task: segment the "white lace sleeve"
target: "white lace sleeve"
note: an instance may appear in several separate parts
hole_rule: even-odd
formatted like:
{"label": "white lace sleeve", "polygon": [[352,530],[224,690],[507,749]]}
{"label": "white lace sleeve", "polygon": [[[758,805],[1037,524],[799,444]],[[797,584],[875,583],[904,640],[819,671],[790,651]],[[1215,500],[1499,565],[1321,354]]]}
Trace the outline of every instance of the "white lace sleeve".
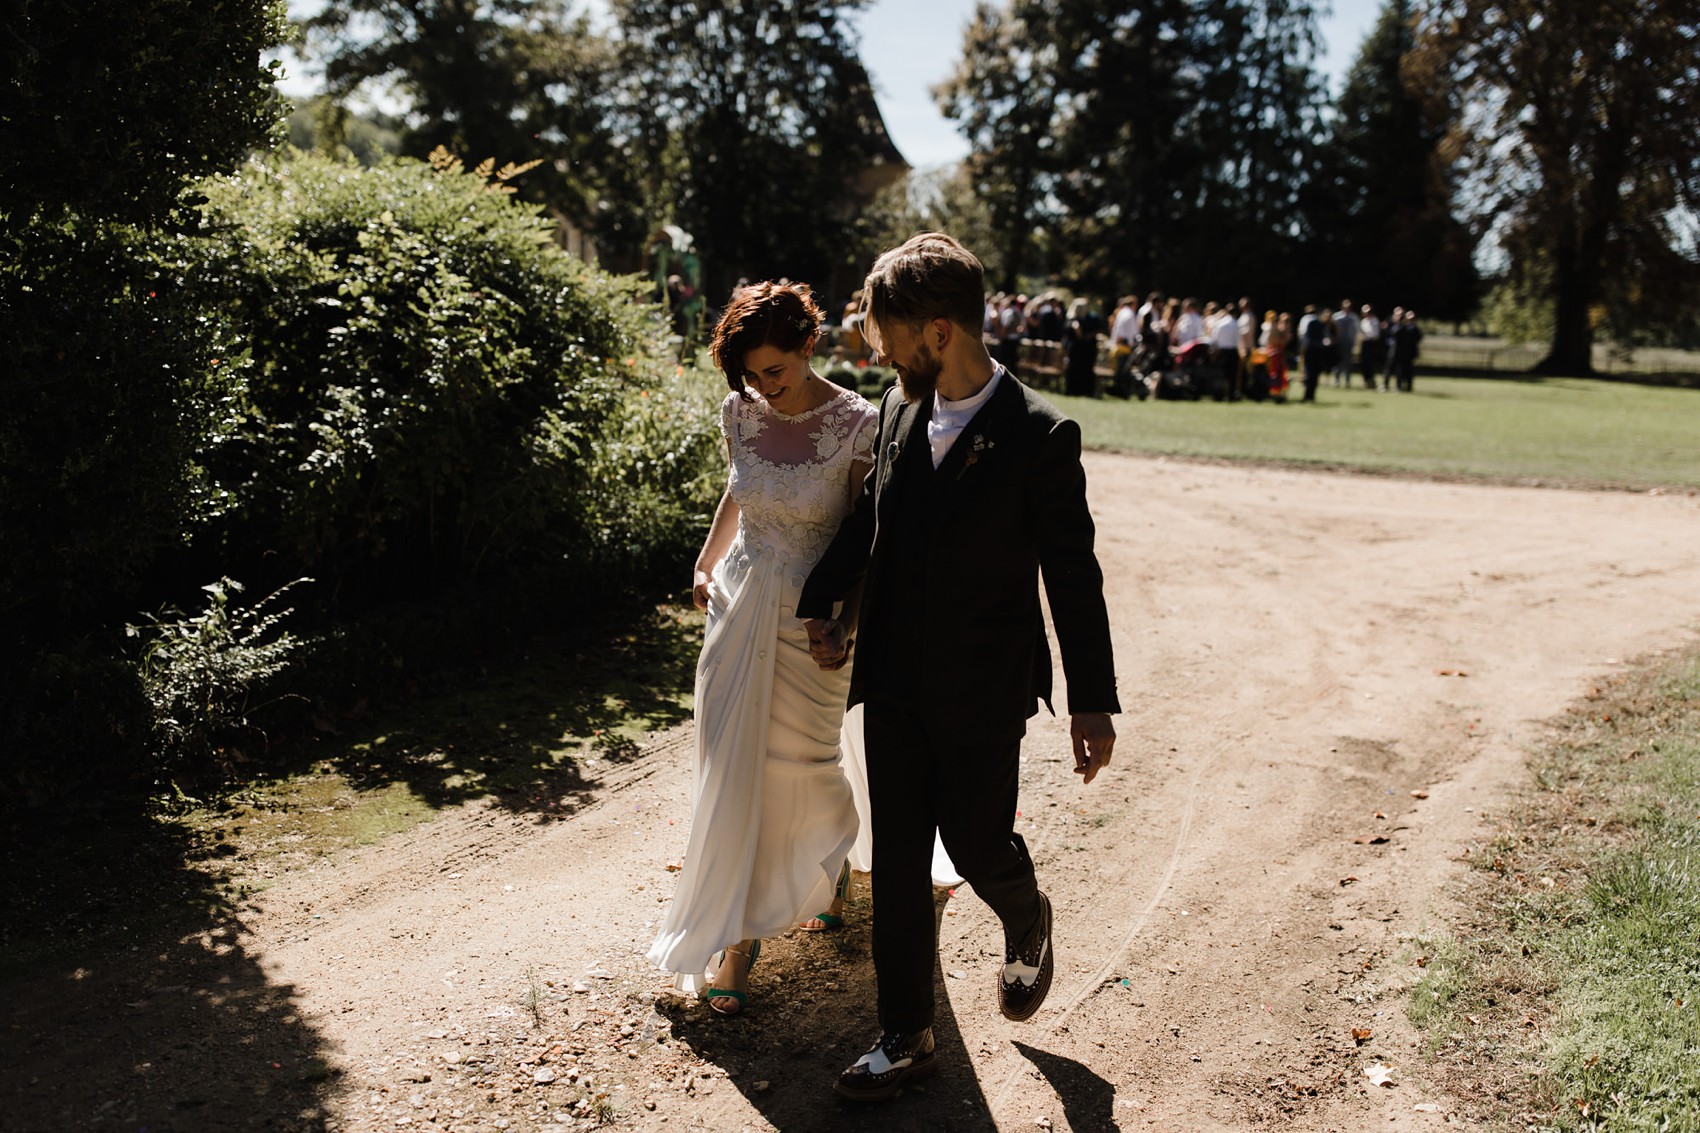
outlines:
{"label": "white lace sleeve", "polygon": [[878,407],[869,402],[863,401],[860,414],[852,427],[852,460],[859,463],[872,463],[874,456],[874,447],[877,441],[879,417]]}
{"label": "white lace sleeve", "polygon": [[729,392],[721,404],[720,425],[723,439],[728,445],[732,444],[735,438],[734,430],[737,413],[742,400],[736,392]]}

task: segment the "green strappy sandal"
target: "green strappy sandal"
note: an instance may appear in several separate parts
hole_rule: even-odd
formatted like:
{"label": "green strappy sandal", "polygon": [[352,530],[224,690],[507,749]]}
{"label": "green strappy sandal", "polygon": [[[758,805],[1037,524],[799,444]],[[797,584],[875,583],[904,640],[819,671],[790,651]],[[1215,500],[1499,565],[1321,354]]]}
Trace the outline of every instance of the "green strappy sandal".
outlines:
{"label": "green strappy sandal", "polygon": [[[805,932],[828,932],[842,927],[844,920],[843,915],[829,912],[822,912],[814,915],[811,919],[798,925],[798,929]],[[847,859],[841,870],[834,888],[834,899],[842,904],[847,898],[850,881],[850,869]]]}
{"label": "green strappy sandal", "polygon": [[[706,987],[700,996],[717,1015],[730,1016],[740,1013],[747,1001],[747,993],[731,989]],[[734,948],[728,947],[715,954],[713,961],[716,973],[722,969],[727,953],[747,957],[746,978],[760,956],[761,940],[756,940],[748,954]]]}

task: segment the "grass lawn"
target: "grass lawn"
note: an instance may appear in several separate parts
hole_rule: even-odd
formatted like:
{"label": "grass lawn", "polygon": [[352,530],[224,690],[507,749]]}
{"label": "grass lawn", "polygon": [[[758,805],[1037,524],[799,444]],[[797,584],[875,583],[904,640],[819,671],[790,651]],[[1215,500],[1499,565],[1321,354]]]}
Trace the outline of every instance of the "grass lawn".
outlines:
{"label": "grass lawn", "polygon": [[1419,376],[1412,395],[1321,387],[1316,404],[1276,404],[1099,400],[1046,394],[1081,424],[1086,445],[1094,449],[1353,468],[1427,475],[1481,477],[1503,481],[1639,488],[1700,486],[1700,391],[1593,380],[1438,378]]}
{"label": "grass lawn", "polygon": [[1548,1130],[1700,1130],[1700,653],[1693,653],[1605,682],[1575,708],[1532,762],[1534,780],[1488,842],[1469,851],[1468,934],[1418,941],[1424,973],[1408,999],[1409,1014],[1428,1034],[1430,1055],[1449,1070],[1447,1084],[1475,1104],[1471,1126]]}

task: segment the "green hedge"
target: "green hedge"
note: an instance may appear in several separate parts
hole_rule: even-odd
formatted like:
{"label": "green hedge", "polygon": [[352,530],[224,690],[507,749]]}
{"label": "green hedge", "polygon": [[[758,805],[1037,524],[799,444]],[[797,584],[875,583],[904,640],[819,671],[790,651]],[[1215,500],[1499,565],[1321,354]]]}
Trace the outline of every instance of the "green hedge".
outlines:
{"label": "green hedge", "polygon": [[[606,274],[561,251],[549,220],[511,198],[488,172],[397,159],[369,168],[291,152],[198,186],[206,197],[199,231],[169,236],[77,221],[0,229],[0,328],[16,346],[0,426],[0,538],[30,552],[2,557],[0,591],[11,678],[0,691],[0,744],[58,762],[47,776],[14,772],[13,782],[41,797],[108,780],[115,759],[144,781],[209,761],[243,729],[267,726],[253,706],[349,694],[505,636],[565,624],[633,595],[682,586],[720,485],[719,380],[665,358],[659,312],[637,298],[643,283]],[[302,577],[276,623],[229,599],[239,584],[257,599]],[[138,727],[136,704],[151,702],[151,724]]]}
{"label": "green hedge", "polygon": [[398,158],[373,167],[298,153],[256,164],[207,188],[205,279],[222,295],[221,313],[246,349],[237,360],[245,390],[235,429],[207,460],[213,478],[226,493],[206,518],[236,576],[262,569],[275,576],[313,575],[344,616],[384,599],[429,597],[471,588],[558,586],[608,578],[608,551],[629,541],[607,529],[631,517],[603,449],[626,442],[622,424],[671,364],[658,356],[656,311],[635,301],[638,285],[591,268],[551,243],[552,223],[499,190],[500,183],[445,160],[437,168]]}

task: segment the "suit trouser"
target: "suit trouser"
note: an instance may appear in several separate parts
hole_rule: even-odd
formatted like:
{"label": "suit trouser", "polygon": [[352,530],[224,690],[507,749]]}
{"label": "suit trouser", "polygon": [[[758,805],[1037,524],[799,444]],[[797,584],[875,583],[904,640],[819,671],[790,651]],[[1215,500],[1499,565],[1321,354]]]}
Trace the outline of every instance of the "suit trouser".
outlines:
{"label": "suit trouser", "polygon": [[934,1020],[934,970],[938,946],[930,864],[935,827],[957,870],[1002,921],[1008,939],[1024,944],[1038,928],[1040,908],[1033,864],[1022,838],[1013,831],[1018,790],[1020,735],[999,742],[965,741],[941,733],[908,708],[890,699],[870,697],[865,708],[865,734],[873,840],[873,888],[875,896],[872,943],[878,987],[878,1010],[882,1030],[908,1032],[931,1026]]}

